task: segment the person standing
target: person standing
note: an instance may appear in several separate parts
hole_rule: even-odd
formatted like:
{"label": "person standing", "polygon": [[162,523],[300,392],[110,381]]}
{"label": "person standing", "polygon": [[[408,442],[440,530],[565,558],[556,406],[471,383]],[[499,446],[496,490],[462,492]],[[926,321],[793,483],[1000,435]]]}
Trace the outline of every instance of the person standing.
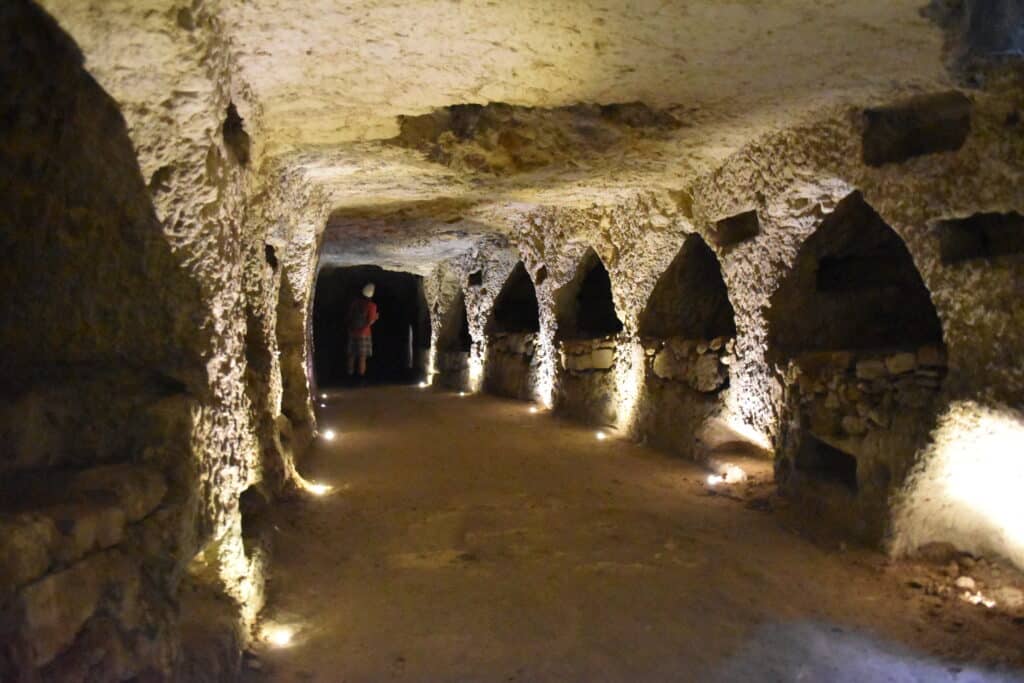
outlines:
{"label": "person standing", "polygon": [[359,377],[365,376],[367,359],[372,357],[372,326],[379,318],[377,304],[372,301],[375,291],[375,284],[367,283],[362,289],[361,296],[356,297],[350,305],[347,318],[348,328],[347,370],[350,377],[358,370]]}

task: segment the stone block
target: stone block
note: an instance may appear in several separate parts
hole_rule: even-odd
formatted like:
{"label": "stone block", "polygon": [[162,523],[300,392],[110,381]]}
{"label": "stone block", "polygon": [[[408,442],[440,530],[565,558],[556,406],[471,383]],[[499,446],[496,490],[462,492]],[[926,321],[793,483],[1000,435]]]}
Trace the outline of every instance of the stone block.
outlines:
{"label": "stone block", "polygon": [[110,496],[129,521],[138,521],[155,509],[166,495],[167,487],[164,477],[158,470],[144,465],[128,464],[119,464],[96,467],[77,473],[72,480],[69,487],[70,494],[83,496],[88,500],[103,500]]}
{"label": "stone block", "polygon": [[709,348],[714,351],[722,349],[726,341],[725,337],[717,337],[712,339],[709,345]]}
{"label": "stone block", "polygon": [[885,364],[886,368],[890,374],[897,375],[907,373],[913,371],[917,364],[917,357],[915,353],[906,352],[892,355],[885,359]]}
{"label": "stone block", "polygon": [[725,377],[718,359],[716,355],[703,355],[696,361],[694,372],[694,386],[698,391],[705,392],[712,392],[717,390],[725,383]]}
{"label": "stone block", "polygon": [[671,379],[675,366],[671,352],[667,350],[661,350],[654,358],[654,374],[662,379]]}
{"label": "stone block", "polygon": [[611,368],[614,363],[614,351],[611,349],[603,348],[593,352],[591,356],[591,367],[595,369],[606,370]]}
{"label": "stone block", "polygon": [[55,557],[62,562],[70,562],[78,559],[96,549],[108,548],[122,541],[127,520],[125,513],[119,506],[99,503],[70,502],[45,508],[42,513],[51,519],[59,532],[59,538],[55,548]]}
{"label": "stone block", "polygon": [[856,363],[856,375],[859,379],[870,380],[880,379],[888,375],[885,363],[879,360],[863,360]]}
{"label": "stone block", "polygon": [[921,347],[917,352],[917,365],[924,367],[945,367],[947,363],[945,351],[937,347],[931,346]]}
{"label": "stone block", "polygon": [[42,515],[27,513],[0,518],[0,599],[7,592],[44,574],[52,562],[52,554],[57,545],[59,534],[52,520]]}
{"label": "stone block", "polygon": [[82,627],[96,612],[107,595],[115,596],[114,612],[123,612],[127,596],[137,596],[139,579],[137,569],[121,554],[115,551],[107,551],[92,556],[63,571],[47,576],[23,589],[17,598],[18,635],[30,646],[34,664],[38,667],[46,664],[71,644]]}
{"label": "stone block", "polygon": [[680,358],[685,358],[693,353],[695,345],[692,341],[680,338],[671,338],[667,344],[671,349]]}
{"label": "stone block", "polygon": [[861,418],[847,415],[843,417],[841,421],[841,427],[845,433],[855,436],[863,435],[867,430],[867,426],[864,420]]}

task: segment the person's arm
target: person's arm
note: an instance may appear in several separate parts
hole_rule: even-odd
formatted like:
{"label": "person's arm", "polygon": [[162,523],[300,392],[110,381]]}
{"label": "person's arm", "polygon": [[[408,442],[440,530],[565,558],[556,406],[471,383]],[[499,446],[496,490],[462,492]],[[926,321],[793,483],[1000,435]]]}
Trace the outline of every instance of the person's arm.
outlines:
{"label": "person's arm", "polygon": [[371,302],[370,307],[370,325],[372,326],[379,318],[378,308],[376,303]]}

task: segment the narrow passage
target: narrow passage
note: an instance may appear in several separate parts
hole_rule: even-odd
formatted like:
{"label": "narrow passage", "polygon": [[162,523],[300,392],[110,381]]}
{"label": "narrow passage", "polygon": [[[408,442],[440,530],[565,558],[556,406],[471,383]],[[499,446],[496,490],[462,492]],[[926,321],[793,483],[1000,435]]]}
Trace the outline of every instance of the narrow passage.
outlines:
{"label": "narrow passage", "polygon": [[332,394],[320,414],[321,428],[337,430],[335,441],[321,440],[301,467],[307,479],[336,486],[331,495],[282,505],[276,510],[273,563],[265,621],[295,629],[288,648],[259,644],[244,675],[248,681],[872,681],[1013,681],[1017,675],[991,672],[998,663],[1019,667],[1021,627],[965,603],[940,612],[908,584],[908,568],[871,551],[817,545],[794,531],[783,513],[759,511],[707,490],[704,471],[689,462],[617,439],[597,441],[594,430],[544,414],[531,414],[527,403],[401,387],[382,387]]}

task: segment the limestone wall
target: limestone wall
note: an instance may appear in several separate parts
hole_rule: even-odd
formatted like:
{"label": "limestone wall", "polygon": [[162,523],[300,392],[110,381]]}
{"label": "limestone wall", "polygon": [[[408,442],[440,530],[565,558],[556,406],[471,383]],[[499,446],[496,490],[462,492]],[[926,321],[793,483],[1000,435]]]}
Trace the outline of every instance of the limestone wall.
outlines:
{"label": "limestone wall", "polygon": [[[801,245],[845,197],[856,191],[902,239],[937,311],[948,360],[937,389],[936,412],[943,406],[1020,406],[1024,400],[1024,381],[1017,358],[1024,344],[1020,307],[1005,304],[1018,298],[1024,282],[1019,255],[1009,254],[947,263],[941,258],[939,222],[980,213],[1020,211],[1024,201],[1019,180],[1024,141],[1016,135],[1023,98],[1019,90],[1011,88],[969,92],[970,133],[957,151],[926,154],[895,163],[867,167],[861,160],[863,108],[823,110],[812,121],[765,136],[725,160],[715,171],[675,190],[645,192],[612,204],[581,207],[538,207],[516,218],[512,244],[537,285],[541,324],[535,352],[541,369],[537,397],[549,403],[562,396],[576,396],[581,407],[599,398],[615,408],[598,410],[625,433],[641,439],[648,427],[641,426],[646,385],[644,351],[637,337],[637,321],[657,281],[689,233],[698,232],[719,259],[738,330],[728,365],[728,384],[719,393],[720,408],[710,412],[730,430],[758,446],[781,445],[784,424],[793,419],[796,408],[785,396],[785,368],[769,361],[768,317],[774,292],[791,269]],[[614,306],[625,327],[615,346],[616,362],[607,372],[562,372],[558,346],[555,293],[575,277],[580,258],[589,247],[596,251],[611,275]],[[886,500],[885,526],[899,552],[908,552],[921,543],[960,536],[955,520],[924,535],[913,532],[920,520],[910,513],[893,526],[890,512],[894,499],[927,495],[912,488],[930,477],[921,473]],[[936,448],[926,449],[916,432],[899,444],[879,445],[880,450],[896,449],[925,471]],[[754,210],[756,227],[734,242],[724,236],[722,219]],[[1024,538],[999,536],[1007,520],[989,520],[990,547],[1013,557]],[[957,438],[947,430],[923,438],[944,442]],[[470,304],[470,316],[486,316],[482,301]],[[459,262],[445,267],[459,279],[467,272]],[[991,463],[1003,462],[1002,455],[992,455]]]}
{"label": "limestone wall", "polygon": [[[309,293],[327,210],[324,201],[293,170],[261,163],[260,117],[243,84],[231,80],[230,57],[214,7],[167,4],[46,2],[55,19],[26,0],[16,0],[0,9],[5,37],[5,111],[18,113],[2,140],[6,222],[1,226],[9,258],[5,271],[3,392],[0,398],[0,431],[8,442],[0,470],[50,482],[46,495],[22,492],[0,507],[0,520],[31,565],[3,578],[0,622],[13,647],[0,654],[0,678],[36,672],[45,679],[66,680],[84,666],[105,680],[123,680],[144,672],[169,677],[192,657],[207,664],[190,668],[213,680],[237,669],[239,649],[262,602],[262,550],[245,551],[239,499],[256,486],[270,495],[298,488],[293,457],[315,432],[306,360]],[[139,513],[103,491],[131,491],[136,466],[152,473],[160,487]],[[102,486],[75,495],[74,482],[102,471]],[[57,466],[79,473],[66,481],[49,474]],[[67,496],[67,506],[50,500],[54,493]]]}

